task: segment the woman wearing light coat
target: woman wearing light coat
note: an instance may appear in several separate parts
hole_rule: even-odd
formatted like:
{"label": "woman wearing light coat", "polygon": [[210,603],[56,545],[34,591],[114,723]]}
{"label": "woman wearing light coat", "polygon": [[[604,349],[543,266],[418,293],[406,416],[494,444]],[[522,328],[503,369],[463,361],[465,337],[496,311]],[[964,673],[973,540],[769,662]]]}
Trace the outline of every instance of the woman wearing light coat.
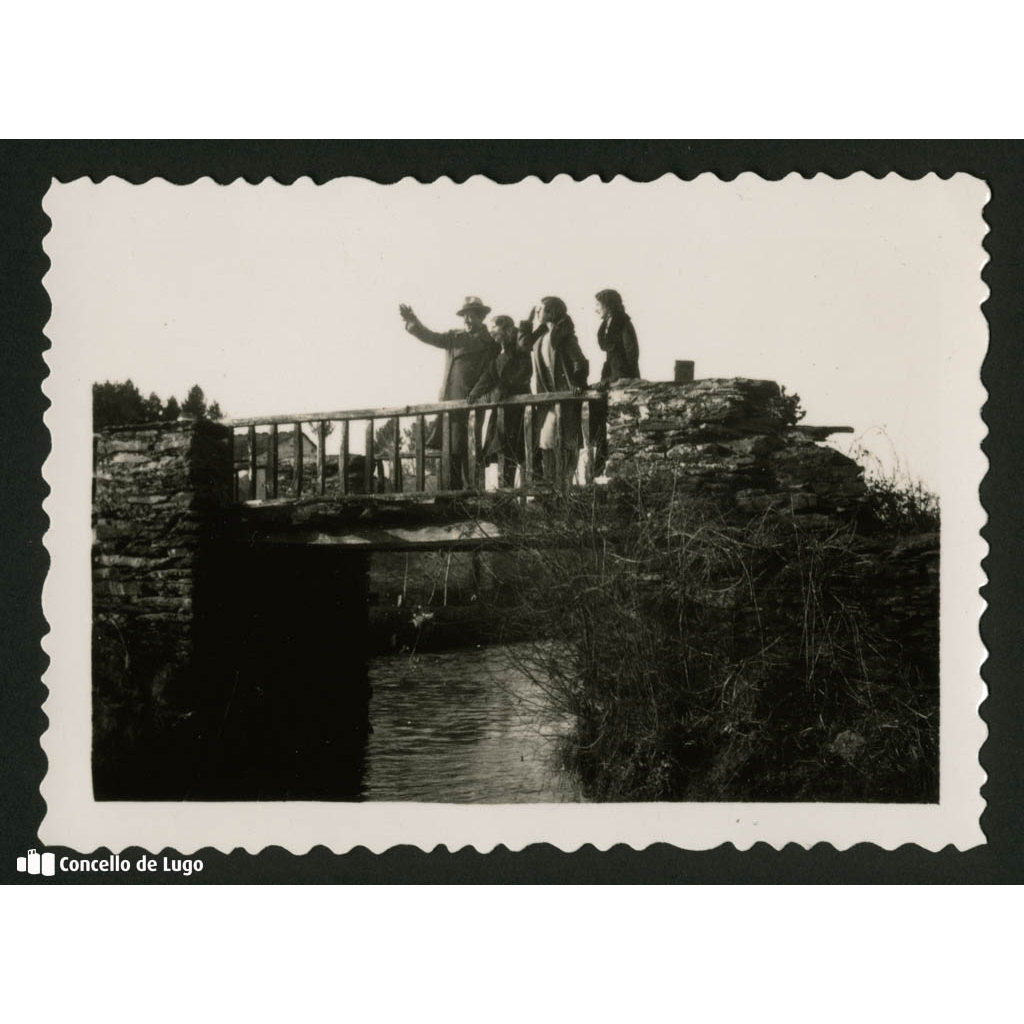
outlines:
{"label": "woman wearing light coat", "polygon": [[[535,307],[529,319],[520,323],[519,346],[532,351],[535,394],[540,395],[564,392],[580,393],[586,388],[589,365],[579,346],[573,322],[561,298],[548,296],[542,299],[539,309]],[[567,402],[563,404],[560,425],[557,420],[554,405],[538,406],[534,420],[534,445],[540,452],[544,478],[564,486],[570,483],[575,472],[582,441],[580,403]],[[562,479],[558,481],[556,469],[560,459],[562,468]]]}

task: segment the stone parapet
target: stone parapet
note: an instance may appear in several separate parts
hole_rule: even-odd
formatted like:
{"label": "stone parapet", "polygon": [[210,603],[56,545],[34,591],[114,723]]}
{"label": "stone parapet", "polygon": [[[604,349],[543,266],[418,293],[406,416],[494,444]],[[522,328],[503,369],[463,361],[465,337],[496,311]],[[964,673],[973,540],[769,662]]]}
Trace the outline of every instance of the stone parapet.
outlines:
{"label": "stone parapet", "polygon": [[106,429],[95,438],[93,579],[94,614],[122,624],[139,618],[183,635],[190,631],[197,580],[196,566],[203,544],[212,540],[218,525],[218,516],[230,500],[231,465],[227,445],[228,429],[208,422],[180,421]]}
{"label": "stone parapet", "polygon": [[862,468],[853,460],[796,428],[797,401],[774,382],[739,378],[670,383],[629,380],[617,382],[608,392],[608,455],[606,473],[612,479],[667,477],[685,492],[715,498],[744,511],[783,509],[795,512],[835,513],[856,509],[865,493]]}

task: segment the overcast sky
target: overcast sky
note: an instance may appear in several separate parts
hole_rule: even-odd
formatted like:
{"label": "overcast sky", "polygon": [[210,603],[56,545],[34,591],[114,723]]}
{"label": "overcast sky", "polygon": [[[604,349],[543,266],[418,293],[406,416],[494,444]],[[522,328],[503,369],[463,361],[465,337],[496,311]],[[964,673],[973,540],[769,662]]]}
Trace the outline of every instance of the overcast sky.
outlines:
{"label": "overcast sky", "polygon": [[771,184],[749,174],[727,183],[707,174],[690,183],[667,177],[652,183],[528,179],[516,185],[496,185],[485,179],[422,185],[410,179],[388,186],[350,178],[315,187],[311,182],[218,185],[207,179],[188,186],[81,181],[52,187],[44,205],[54,224],[45,244],[54,264],[45,282],[55,306],[50,335],[58,345],[73,346],[82,382],[131,378],[144,394],[182,397],[197,381],[230,417],[432,402],[439,386],[444,356],[404,332],[397,305],[405,301],[435,330],[458,326],[456,312],[466,294],[478,295],[497,312],[521,319],[540,296],[553,293],[566,300],[595,381],[600,371],[593,293],[608,286],[621,291],[639,335],[643,376],[670,380],[675,359],[693,359],[698,376],[770,378],[801,394],[809,423],[847,424],[889,463],[890,442],[905,467],[937,488],[942,470],[943,374],[964,338],[978,335],[985,185],[968,177],[876,180],[862,174],[840,181],[791,177]]}

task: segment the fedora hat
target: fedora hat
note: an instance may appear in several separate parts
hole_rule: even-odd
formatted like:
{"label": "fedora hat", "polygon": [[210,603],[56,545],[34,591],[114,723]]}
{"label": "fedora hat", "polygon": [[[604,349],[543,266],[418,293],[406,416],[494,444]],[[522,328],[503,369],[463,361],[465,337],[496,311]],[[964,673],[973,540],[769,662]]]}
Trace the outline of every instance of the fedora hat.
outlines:
{"label": "fedora hat", "polygon": [[485,316],[491,312],[491,308],[483,303],[479,297],[473,296],[467,296],[462,307],[456,315],[460,316],[471,310],[476,310],[480,311],[481,316]]}

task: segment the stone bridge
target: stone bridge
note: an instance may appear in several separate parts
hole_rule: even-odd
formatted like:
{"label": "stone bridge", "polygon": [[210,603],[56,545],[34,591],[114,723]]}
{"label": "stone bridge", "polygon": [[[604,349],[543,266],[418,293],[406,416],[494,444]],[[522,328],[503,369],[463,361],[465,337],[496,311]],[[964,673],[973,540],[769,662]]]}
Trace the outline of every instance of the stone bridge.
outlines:
{"label": "stone bridge", "polygon": [[[494,469],[484,465],[480,443],[488,415],[501,424],[511,410],[521,411],[527,437],[543,408],[560,424],[577,405],[584,439],[576,466],[560,465],[553,477],[569,487],[599,488],[669,470],[682,494],[709,495],[745,511],[777,509],[799,515],[843,515],[859,502],[864,487],[857,463],[819,442],[844,427],[809,427],[795,422],[795,404],[776,383],[739,378],[675,382],[620,381],[605,393],[524,396],[501,403],[448,403],[235,420],[227,424],[181,421],[107,428],[95,437],[93,587],[94,784],[98,798],[236,797],[253,791],[252,777],[265,778],[267,795],[331,796],[316,787],[333,771],[322,758],[347,757],[365,735],[368,694],[360,642],[365,633],[367,564],[372,551],[500,548],[499,513],[542,514],[541,494],[552,485],[537,477],[531,445],[510,487],[500,457]],[[471,442],[464,458],[452,449],[459,417]],[[238,692],[238,680],[257,669],[270,684]],[[441,448],[432,452],[424,442],[434,417]],[[283,794],[272,780],[300,776],[305,780]],[[320,734],[326,720],[346,725]],[[596,451],[606,441],[606,462]]]}

